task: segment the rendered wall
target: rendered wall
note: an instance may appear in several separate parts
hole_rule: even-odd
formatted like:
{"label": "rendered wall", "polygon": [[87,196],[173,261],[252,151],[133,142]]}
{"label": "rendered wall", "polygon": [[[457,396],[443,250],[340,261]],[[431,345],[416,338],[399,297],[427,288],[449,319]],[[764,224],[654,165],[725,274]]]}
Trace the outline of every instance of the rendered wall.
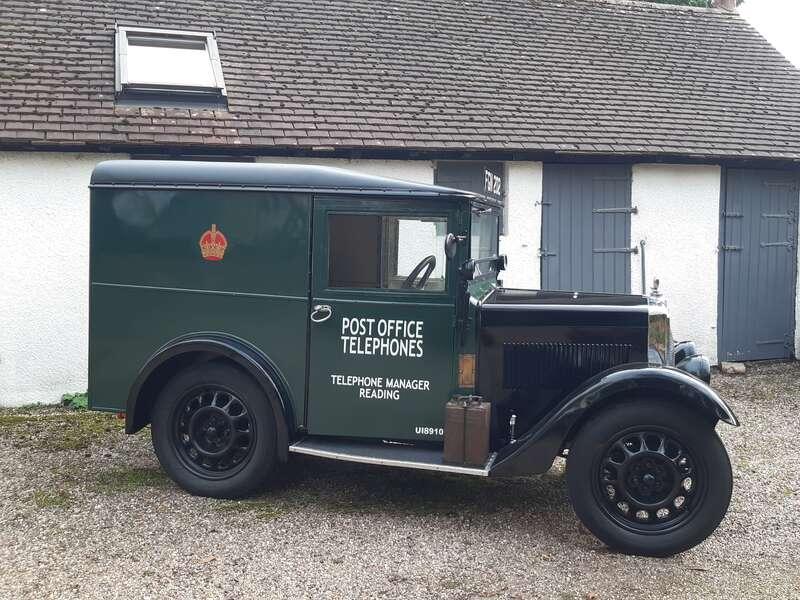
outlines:
{"label": "rendered wall", "polygon": [[434,184],[434,161],[377,160],[373,159],[340,159],[293,157],[258,157],[257,162],[276,163],[290,163],[323,165],[348,169],[362,173],[421,183]]}
{"label": "rendered wall", "polygon": [[[643,238],[646,242],[646,282],[648,293],[654,278],[658,278],[670,310],[673,333],[676,340],[691,339],[698,343],[699,349],[715,363],[717,359],[718,236],[721,171],[718,166],[674,165],[657,165],[643,164],[633,166],[632,181],[632,203],[639,211],[631,219],[631,243],[638,244]],[[631,289],[635,294],[641,291],[641,255],[633,255],[631,265]]]}
{"label": "rendered wall", "polygon": [[541,243],[542,215],[542,188],[543,166],[540,162],[520,162],[506,162],[507,191],[506,206],[506,234],[501,238],[500,252],[508,256],[508,266],[502,277],[504,286],[528,289],[536,289],[540,287],[540,260],[538,253]]}
{"label": "rendered wall", "polygon": [[3,232],[3,250],[0,265],[0,406],[57,402],[63,392],[85,392],[87,385],[88,299],[89,277],[89,180],[91,171],[97,162],[112,158],[127,158],[117,155],[61,153],[0,152],[0,228]]}

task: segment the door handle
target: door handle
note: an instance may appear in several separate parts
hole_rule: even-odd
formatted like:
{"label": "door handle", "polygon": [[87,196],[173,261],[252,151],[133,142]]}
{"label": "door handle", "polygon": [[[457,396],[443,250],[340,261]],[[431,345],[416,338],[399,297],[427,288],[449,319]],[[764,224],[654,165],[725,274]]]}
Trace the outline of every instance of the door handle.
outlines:
{"label": "door handle", "polygon": [[315,323],[321,323],[327,321],[332,315],[332,309],[330,305],[315,305],[310,315],[310,320]]}

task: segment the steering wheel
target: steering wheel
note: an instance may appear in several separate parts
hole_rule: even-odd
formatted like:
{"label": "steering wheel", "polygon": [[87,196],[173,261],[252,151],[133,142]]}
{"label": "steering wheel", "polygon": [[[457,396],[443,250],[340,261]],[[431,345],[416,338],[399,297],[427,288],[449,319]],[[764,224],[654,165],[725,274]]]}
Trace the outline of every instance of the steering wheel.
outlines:
{"label": "steering wheel", "polygon": [[[404,289],[409,289],[413,288],[418,289],[423,289],[436,266],[436,257],[433,255],[429,255],[421,260],[415,267],[403,282],[402,287]],[[420,272],[421,274],[424,268],[425,271],[420,278]],[[419,276],[419,281],[415,282]]]}

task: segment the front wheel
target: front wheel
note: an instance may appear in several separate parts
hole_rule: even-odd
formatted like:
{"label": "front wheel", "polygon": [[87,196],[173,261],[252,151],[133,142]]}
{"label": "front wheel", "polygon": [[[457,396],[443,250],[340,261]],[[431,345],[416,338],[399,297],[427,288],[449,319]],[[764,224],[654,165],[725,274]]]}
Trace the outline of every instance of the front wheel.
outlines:
{"label": "front wheel", "polygon": [[649,556],[669,556],[686,550],[705,540],[718,526],[726,513],[732,493],[732,474],[728,454],[710,422],[696,412],[681,405],[660,400],[635,400],[615,405],[596,414],[583,426],[571,447],[567,461],[567,482],[569,495],[575,512],[588,529],[611,548],[625,553]]}
{"label": "front wheel", "polygon": [[217,363],[204,363],[186,368],[172,378],[159,394],[152,415],[152,441],[160,463],[170,477],[183,488],[195,495],[226,498],[237,498],[254,492],[264,485],[274,470],[276,461],[276,428],[268,397],[252,378],[233,366]]}

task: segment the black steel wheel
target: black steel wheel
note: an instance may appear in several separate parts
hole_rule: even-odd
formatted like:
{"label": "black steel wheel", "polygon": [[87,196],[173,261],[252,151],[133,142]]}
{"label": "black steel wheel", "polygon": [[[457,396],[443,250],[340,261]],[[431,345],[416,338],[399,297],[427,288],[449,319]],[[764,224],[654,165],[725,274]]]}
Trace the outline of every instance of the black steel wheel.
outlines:
{"label": "black steel wheel", "polygon": [[609,444],[601,459],[598,472],[596,493],[610,517],[622,526],[638,532],[654,532],[666,530],[677,525],[689,515],[702,494],[699,484],[700,473],[698,463],[681,443],[662,430],[634,430],[619,436]]}
{"label": "black steel wheel", "polygon": [[204,477],[213,478],[227,477],[244,467],[252,455],[256,439],[255,423],[245,404],[229,389],[216,384],[189,390],[179,402],[173,420],[175,428],[174,434],[179,455],[188,469]]}
{"label": "black steel wheel", "polygon": [[269,398],[254,380],[235,366],[222,363],[205,363],[182,370],[170,380],[159,395],[152,413],[152,437],[157,456],[168,475],[183,488],[196,495],[229,498],[241,497],[256,491],[265,484],[274,470],[276,459],[276,429]]}
{"label": "black steel wheel", "polygon": [[593,414],[581,428],[571,446],[567,461],[568,492],[575,512],[587,528],[611,548],[630,554],[653,556],[667,556],[681,552],[703,541],[717,528],[727,511],[732,491],[732,474],[728,456],[709,419],[679,401],[633,399],[609,407]]}

